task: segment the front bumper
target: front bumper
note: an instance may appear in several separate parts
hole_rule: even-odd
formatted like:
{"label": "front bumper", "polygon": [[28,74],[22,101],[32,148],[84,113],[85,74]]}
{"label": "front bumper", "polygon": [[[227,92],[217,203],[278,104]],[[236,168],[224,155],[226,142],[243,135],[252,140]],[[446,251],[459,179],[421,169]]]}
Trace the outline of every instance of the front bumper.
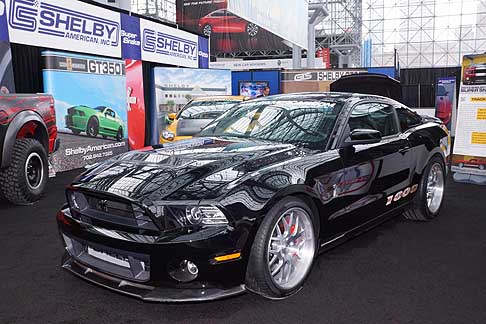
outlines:
{"label": "front bumper", "polygon": [[211,288],[187,289],[164,287],[158,287],[140,284],[128,281],[112,276],[106,274],[93,269],[77,261],[66,253],[63,259],[62,268],[69,271],[79,277],[90,282],[111,290],[149,302],[195,302],[208,301],[220,299],[238,295],[245,292],[245,287],[242,285],[224,289],[220,288]]}
{"label": "front bumper", "polygon": [[[98,228],[74,219],[67,212],[58,214],[58,225],[66,252],[62,261],[62,267],[79,277],[101,286],[145,301],[158,302],[190,302],[215,300],[240,294],[245,291],[244,280],[246,265],[246,261],[242,258],[220,263],[214,262],[214,256],[243,250],[238,244],[243,241],[240,234],[227,230],[220,233],[215,233],[206,239],[178,242],[178,238],[168,242],[156,243],[149,238],[144,238],[139,235],[125,235],[119,232]],[[179,282],[171,277],[168,270],[168,266],[181,259],[189,259],[198,266],[199,274],[195,280],[187,283]],[[89,249],[109,258],[119,264],[97,258],[90,254]]]}

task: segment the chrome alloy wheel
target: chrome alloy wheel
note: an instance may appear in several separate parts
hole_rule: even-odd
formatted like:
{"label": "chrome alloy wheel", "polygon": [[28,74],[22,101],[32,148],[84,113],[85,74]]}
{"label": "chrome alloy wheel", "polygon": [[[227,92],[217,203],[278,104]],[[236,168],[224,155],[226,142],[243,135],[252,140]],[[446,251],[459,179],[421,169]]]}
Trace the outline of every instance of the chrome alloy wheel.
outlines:
{"label": "chrome alloy wheel", "polygon": [[312,264],[316,249],[314,229],[312,223],[310,215],[302,208],[295,207],[287,210],[280,217],[274,227],[268,245],[268,251],[267,255],[268,265],[268,270],[271,275],[273,283],[278,287],[286,290],[295,288],[306,276]]}
{"label": "chrome alloy wheel", "polygon": [[427,201],[427,206],[431,214],[435,214],[439,209],[441,205],[443,199],[444,193],[444,183],[445,185],[444,173],[442,167],[439,163],[434,163],[430,170],[429,175],[427,181],[426,193]]}
{"label": "chrome alloy wheel", "polygon": [[253,23],[249,23],[247,26],[247,33],[250,37],[254,37],[258,34],[259,30],[259,26]]}
{"label": "chrome alloy wheel", "polygon": [[42,159],[38,153],[32,152],[28,157],[25,164],[25,171],[24,169],[27,184],[31,190],[36,190],[41,186],[44,176],[44,163]]}

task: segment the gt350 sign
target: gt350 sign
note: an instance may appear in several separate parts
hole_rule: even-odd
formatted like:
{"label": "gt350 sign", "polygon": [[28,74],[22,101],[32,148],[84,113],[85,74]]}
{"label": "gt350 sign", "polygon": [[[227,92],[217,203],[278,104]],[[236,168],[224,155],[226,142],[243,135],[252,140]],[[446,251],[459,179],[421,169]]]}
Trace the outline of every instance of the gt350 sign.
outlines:
{"label": "gt350 sign", "polygon": [[7,0],[10,42],[90,53],[117,57],[121,57],[120,32],[120,15],[115,12],[77,1],[45,0]]}

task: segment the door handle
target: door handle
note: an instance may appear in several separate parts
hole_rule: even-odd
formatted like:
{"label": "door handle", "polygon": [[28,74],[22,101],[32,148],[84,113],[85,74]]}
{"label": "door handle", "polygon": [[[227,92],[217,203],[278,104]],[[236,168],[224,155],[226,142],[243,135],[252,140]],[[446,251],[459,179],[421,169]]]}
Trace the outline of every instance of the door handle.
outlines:
{"label": "door handle", "polygon": [[409,146],[405,146],[407,147],[404,147],[398,150],[399,153],[403,155],[404,155],[408,152],[410,151],[410,147]]}

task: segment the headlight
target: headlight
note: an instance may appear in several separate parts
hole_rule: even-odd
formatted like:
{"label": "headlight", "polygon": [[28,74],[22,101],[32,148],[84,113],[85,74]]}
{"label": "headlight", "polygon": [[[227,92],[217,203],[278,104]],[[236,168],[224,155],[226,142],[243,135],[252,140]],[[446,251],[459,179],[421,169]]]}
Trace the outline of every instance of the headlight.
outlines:
{"label": "headlight", "polygon": [[189,224],[194,225],[218,225],[227,224],[228,220],[222,211],[218,208],[214,206],[187,206],[186,209],[186,219]]}
{"label": "headlight", "polygon": [[67,194],[69,206],[71,210],[76,212],[80,212],[87,208],[88,204],[88,203],[85,197],[82,193],[75,191],[68,191]]}
{"label": "headlight", "polygon": [[165,130],[162,133],[162,137],[166,140],[172,141],[173,139],[174,141],[175,135],[175,134],[169,131]]}

